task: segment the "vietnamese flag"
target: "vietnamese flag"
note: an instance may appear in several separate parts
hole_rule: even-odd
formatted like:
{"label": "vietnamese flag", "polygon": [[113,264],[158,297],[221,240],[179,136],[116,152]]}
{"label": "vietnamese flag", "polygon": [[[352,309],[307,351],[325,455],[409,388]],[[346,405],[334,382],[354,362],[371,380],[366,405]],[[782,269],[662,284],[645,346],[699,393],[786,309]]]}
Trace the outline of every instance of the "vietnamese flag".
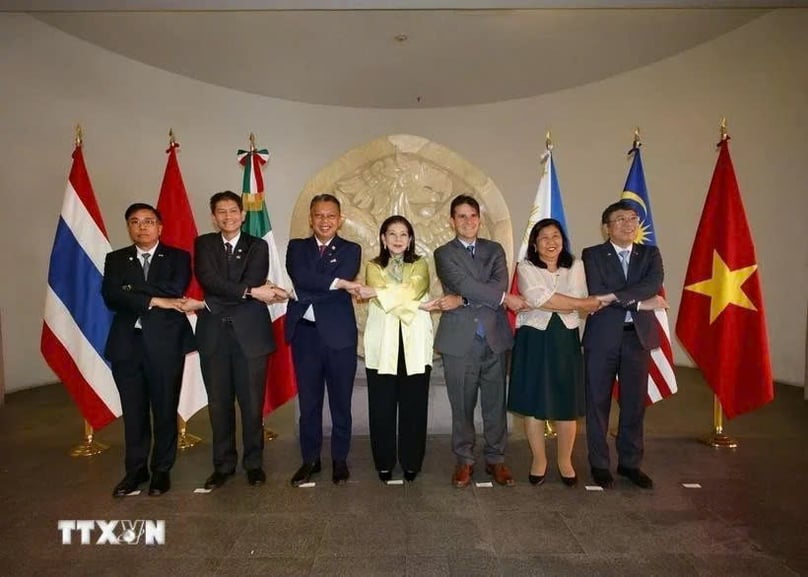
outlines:
{"label": "vietnamese flag", "polygon": [[725,413],[730,418],[751,411],[771,401],[774,397],[773,383],[760,278],[754,247],[728,147],[728,139],[724,138],[720,144],[719,155],[696,234],[687,270],[676,327],[677,336],[719,399]]}

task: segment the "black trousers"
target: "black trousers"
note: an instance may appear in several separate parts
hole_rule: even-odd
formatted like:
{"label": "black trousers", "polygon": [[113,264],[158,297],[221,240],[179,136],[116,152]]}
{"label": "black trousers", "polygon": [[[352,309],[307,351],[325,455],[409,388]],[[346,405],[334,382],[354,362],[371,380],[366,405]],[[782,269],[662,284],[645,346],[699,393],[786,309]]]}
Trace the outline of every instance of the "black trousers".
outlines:
{"label": "black trousers", "polygon": [[366,369],[368,388],[369,419],[371,446],[376,469],[380,471],[390,471],[396,466],[397,456],[403,470],[420,472],[425,452],[428,408],[429,383],[431,367],[427,366],[424,373],[407,376],[403,343],[400,338],[397,375],[380,374],[375,369]]}
{"label": "black trousers", "polygon": [[[120,395],[124,422],[125,448],[125,466],[127,475],[135,475],[147,469],[150,454],[151,453],[151,471],[169,472],[175,462],[177,447],[177,412],[185,355],[180,351],[161,351],[159,359],[150,358],[144,345],[141,331],[137,330],[133,341],[130,359],[112,362],[112,374]],[[152,427],[154,446],[152,451]]]}
{"label": "black trousers", "polygon": [[213,439],[213,462],[215,471],[226,474],[234,473],[237,464],[235,402],[237,398],[241,416],[243,454],[242,465],[247,470],[263,467],[264,440],[262,418],[267,360],[267,354],[248,358],[244,354],[231,325],[223,323],[221,336],[218,347],[212,353],[200,354],[201,369],[208,397],[208,407]]}

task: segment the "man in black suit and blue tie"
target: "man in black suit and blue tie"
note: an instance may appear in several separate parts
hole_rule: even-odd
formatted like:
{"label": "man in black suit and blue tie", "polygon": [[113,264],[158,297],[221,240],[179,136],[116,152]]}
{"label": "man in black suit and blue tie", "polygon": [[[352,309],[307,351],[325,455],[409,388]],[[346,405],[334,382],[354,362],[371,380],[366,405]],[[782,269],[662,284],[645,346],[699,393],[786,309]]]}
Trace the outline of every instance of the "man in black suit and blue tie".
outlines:
{"label": "man in black suit and blue tie", "polygon": [[285,331],[287,340],[291,345],[298,387],[300,440],[302,464],[290,480],[293,486],[300,486],[321,470],[322,414],[325,389],[327,388],[332,421],[331,454],[333,467],[332,479],[335,484],[344,483],[349,477],[347,458],[350,448],[352,426],[351,400],[357,363],[357,327],[350,290],[362,286],[354,281],[360,269],[361,247],[336,235],[342,221],[339,199],[330,194],[319,194],[310,203],[310,226],[313,232],[311,237],[291,240],[287,248],[286,261],[287,270],[294,287],[294,295],[287,307]]}
{"label": "man in black suit and blue tie", "polygon": [[125,218],[132,245],[106,254],[102,293],[107,306],[115,313],[105,348],[105,357],[110,361],[114,379],[120,395],[124,421],[126,475],[113,491],[113,497],[122,497],[137,490],[139,485],[149,479],[149,455],[151,451],[151,472],[150,495],[160,495],[170,489],[170,471],[175,461],[177,445],[177,412],[185,355],[194,349],[193,333],[186,316],[180,309],[183,295],[191,279],[191,259],[187,252],[159,242],[162,226],[161,216],[155,208],[145,203],[134,203],[125,211]]}
{"label": "man in black suit and blue tie", "polygon": [[[189,303],[186,307],[198,310],[197,337],[202,372],[208,396],[208,405],[213,437],[213,472],[205,482],[205,489],[218,489],[234,474],[237,465],[235,403],[237,398],[241,414],[243,453],[242,462],[250,486],[262,485],[266,479],[263,464],[264,441],[262,415],[268,355],[276,349],[267,305],[257,297],[259,291],[265,290],[269,267],[268,247],[267,242],[240,230],[245,217],[241,196],[227,190],[213,195],[210,200],[212,219],[219,232],[201,235],[195,241],[195,270],[197,279],[204,292],[204,302]],[[251,293],[256,290],[256,299]]]}
{"label": "man in black suit and blue tie", "polygon": [[610,470],[610,460],[607,436],[613,384],[618,377],[620,414],[616,444],[618,456],[617,472],[642,488],[653,488],[652,479],[640,469],[644,449],[643,425],[650,358],[650,351],[661,345],[653,309],[668,307],[663,298],[659,296],[663,281],[663,263],[657,246],[634,244],[639,228],[639,218],[630,203],[619,201],[608,206],[602,213],[602,223],[609,239],[604,243],[584,249],[582,255],[589,294],[598,296],[604,306],[587,318],[583,339],[585,366],[585,383],[587,399],[586,424],[589,459],[593,481],[604,488],[611,488],[614,482]]}

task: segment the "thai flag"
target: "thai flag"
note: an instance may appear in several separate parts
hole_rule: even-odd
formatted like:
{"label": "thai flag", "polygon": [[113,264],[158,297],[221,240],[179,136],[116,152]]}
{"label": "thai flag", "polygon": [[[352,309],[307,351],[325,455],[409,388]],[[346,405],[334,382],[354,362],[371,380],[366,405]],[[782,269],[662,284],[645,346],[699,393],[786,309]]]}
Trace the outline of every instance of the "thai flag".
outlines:
{"label": "thai flag", "polygon": [[80,144],[76,145],[73,155],[73,160],[51,254],[41,342],[41,351],[45,360],[70,393],[86,421],[96,430],[105,426],[121,415],[120,399],[109,365],[102,356],[112,319],[112,313],[106,307],[101,295],[101,288],[105,257],[111,248],[85,165]]}

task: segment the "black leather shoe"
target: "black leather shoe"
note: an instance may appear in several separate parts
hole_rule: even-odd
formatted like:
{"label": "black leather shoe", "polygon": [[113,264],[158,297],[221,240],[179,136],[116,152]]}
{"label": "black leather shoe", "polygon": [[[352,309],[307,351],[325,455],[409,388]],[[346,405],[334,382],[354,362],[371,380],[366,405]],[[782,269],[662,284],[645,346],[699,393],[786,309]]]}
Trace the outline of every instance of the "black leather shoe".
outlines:
{"label": "black leather shoe", "polygon": [[333,461],[333,468],[332,479],[334,484],[346,483],[350,476],[349,469],[346,461]]}
{"label": "black leather shoe", "polygon": [[251,486],[255,486],[262,485],[266,482],[266,475],[262,468],[257,468],[247,470],[247,478],[248,482]]}
{"label": "black leather shoe", "polygon": [[565,477],[559,469],[559,475],[563,484],[568,487],[575,487],[578,482],[577,474],[570,477]]}
{"label": "black leather shoe", "polygon": [[412,470],[405,470],[403,474],[404,478],[407,482],[413,482],[416,478],[418,474],[418,471]]}
{"label": "black leather shoe", "polygon": [[384,470],[382,471],[378,471],[378,475],[380,480],[385,483],[391,480],[392,480],[392,472],[388,470]]}
{"label": "black leather shoe", "polygon": [[595,483],[604,489],[609,489],[613,488],[614,482],[613,477],[608,469],[598,468],[593,467],[591,470],[592,477]]}
{"label": "black leather shoe", "polygon": [[149,496],[158,496],[170,490],[171,485],[169,472],[165,471],[153,471],[152,477],[148,492]]}
{"label": "black leather shoe", "polygon": [[143,470],[131,475],[127,474],[116,486],[113,491],[113,497],[117,498],[121,498],[133,492],[138,490],[140,484],[144,483],[149,480],[149,475],[147,470]]}
{"label": "black leather shoe", "polygon": [[225,473],[214,471],[208,478],[205,482],[204,488],[208,490],[212,490],[220,488],[224,485],[228,477],[232,476],[234,472]]}
{"label": "black leather shoe", "polygon": [[303,463],[293,476],[290,482],[292,486],[297,486],[309,482],[312,475],[321,472],[321,462],[319,458],[312,463]]}
{"label": "black leather shoe", "polygon": [[641,470],[638,468],[625,467],[618,465],[617,470],[618,474],[629,479],[633,483],[639,487],[645,489],[649,489],[653,488],[653,482],[651,478]]}
{"label": "black leather shoe", "polygon": [[545,480],[545,475],[534,475],[529,473],[528,478],[530,484],[533,485],[537,486],[543,484]]}

